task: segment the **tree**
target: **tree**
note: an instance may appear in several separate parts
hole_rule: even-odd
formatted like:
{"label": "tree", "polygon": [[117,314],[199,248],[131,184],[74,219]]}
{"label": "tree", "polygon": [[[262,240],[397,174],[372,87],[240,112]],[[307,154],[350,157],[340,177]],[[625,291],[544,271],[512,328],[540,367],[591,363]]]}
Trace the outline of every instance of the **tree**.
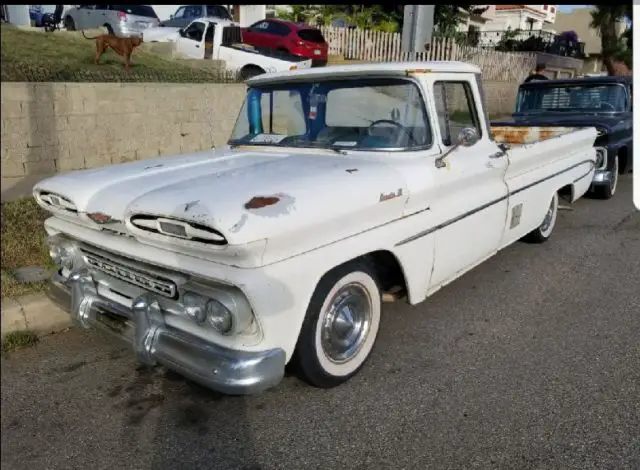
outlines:
{"label": "tree", "polygon": [[290,5],[290,9],[277,9],[276,12],[278,18],[296,23],[315,23],[321,14],[319,8],[313,5]]}
{"label": "tree", "polygon": [[[391,32],[400,32],[402,28],[405,5],[389,3],[374,5],[326,5],[318,7],[318,24],[330,25],[333,20],[342,19],[347,23],[362,29],[370,29]],[[445,37],[458,37],[457,28],[463,18],[465,12],[471,15],[480,15],[489,8],[463,4],[454,4],[452,5],[436,5],[434,9],[434,36]]]}
{"label": "tree", "polygon": [[591,12],[592,21],[590,26],[598,31],[601,38],[601,47],[603,62],[609,75],[616,75],[616,67],[615,62],[621,59],[630,69],[632,66],[632,29],[630,25],[628,31],[619,36],[617,30],[619,24],[623,21],[631,22],[631,5],[615,4],[610,5],[595,5],[596,8]]}
{"label": "tree", "polygon": [[458,27],[463,18],[463,12],[473,16],[482,14],[490,7],[481,7],[476,5],[454,4],[449,5],[445,4],[440,4],[435,6],[434,11],[434,30],[433,35],[436,37],[449,37],[456,38],[458,35]]}

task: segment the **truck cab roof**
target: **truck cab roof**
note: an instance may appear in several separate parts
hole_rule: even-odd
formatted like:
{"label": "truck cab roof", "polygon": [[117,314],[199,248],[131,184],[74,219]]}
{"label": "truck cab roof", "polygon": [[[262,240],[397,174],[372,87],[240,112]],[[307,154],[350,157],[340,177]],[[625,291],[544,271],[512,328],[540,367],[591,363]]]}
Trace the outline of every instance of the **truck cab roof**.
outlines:
{"label": "truck cab roof", "polygon": [[456,61],[412,61],[408,62],[366,63],[343,65],[336,65],[298,70],[293,75],[289,72],[280,72],[256,77],[248,80],[246,84],[253,85],[262,84],[275,81],[319,78],[334,77],[344,77],[355,76],[360,77],[370,75],[407,75],[412,72],[455,73],[465,73],[480,74],[481,70],[474,65]]}

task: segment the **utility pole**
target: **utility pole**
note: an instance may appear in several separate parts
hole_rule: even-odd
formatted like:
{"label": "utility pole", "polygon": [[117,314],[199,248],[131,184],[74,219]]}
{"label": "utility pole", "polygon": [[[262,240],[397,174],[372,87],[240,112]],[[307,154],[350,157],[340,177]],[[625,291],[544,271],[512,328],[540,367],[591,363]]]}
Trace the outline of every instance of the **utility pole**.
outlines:
{"label": "utility pole", "polygon": [[415,53],[425,51],[425,45],[431,42],[431,40],[434,24],[434,5],[405,5],[403,21],[402,40],[402,50],[406,53]]}

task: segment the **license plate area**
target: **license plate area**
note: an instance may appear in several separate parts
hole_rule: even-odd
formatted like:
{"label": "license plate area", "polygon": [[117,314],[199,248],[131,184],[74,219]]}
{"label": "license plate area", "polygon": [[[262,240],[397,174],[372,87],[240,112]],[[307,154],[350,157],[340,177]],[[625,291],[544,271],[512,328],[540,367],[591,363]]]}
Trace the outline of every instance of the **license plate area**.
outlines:
{"label": "license plate area", "polygon": [[100,309],[96,315],[96,321],[111,332],[127,340],[133,341],[134,323],[129,319],[111,312]]}

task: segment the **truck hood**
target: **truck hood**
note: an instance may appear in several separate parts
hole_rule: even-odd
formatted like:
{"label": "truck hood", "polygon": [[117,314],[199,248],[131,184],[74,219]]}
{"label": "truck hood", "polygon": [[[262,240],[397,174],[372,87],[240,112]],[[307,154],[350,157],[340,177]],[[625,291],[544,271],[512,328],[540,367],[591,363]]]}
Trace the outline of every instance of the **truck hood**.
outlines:
{"label": "truck hood", "polygon": [[[408,190],[401,175],[390,167],[363,154],[344,155],[326,151],[249,147],[233,149],[225,148],[171,157],[165,157],[58,175],[40,182],[33,189],[37,200],[41,191],[57,194],[72,202],[82,223],[94,225],[85,214],[101,213],[117,221],[126,222],[132,215],[143,214],[173,218],[211,228],[223,235],[229,245],[243,244],[301,230],[343,217],[358,211],[365,211],[385,200],[397,198],[406,199]],[[258,205],[262,208],[244,207],[256,196]],[[401,215],[401,204],[392,204],[395,210]]]}

